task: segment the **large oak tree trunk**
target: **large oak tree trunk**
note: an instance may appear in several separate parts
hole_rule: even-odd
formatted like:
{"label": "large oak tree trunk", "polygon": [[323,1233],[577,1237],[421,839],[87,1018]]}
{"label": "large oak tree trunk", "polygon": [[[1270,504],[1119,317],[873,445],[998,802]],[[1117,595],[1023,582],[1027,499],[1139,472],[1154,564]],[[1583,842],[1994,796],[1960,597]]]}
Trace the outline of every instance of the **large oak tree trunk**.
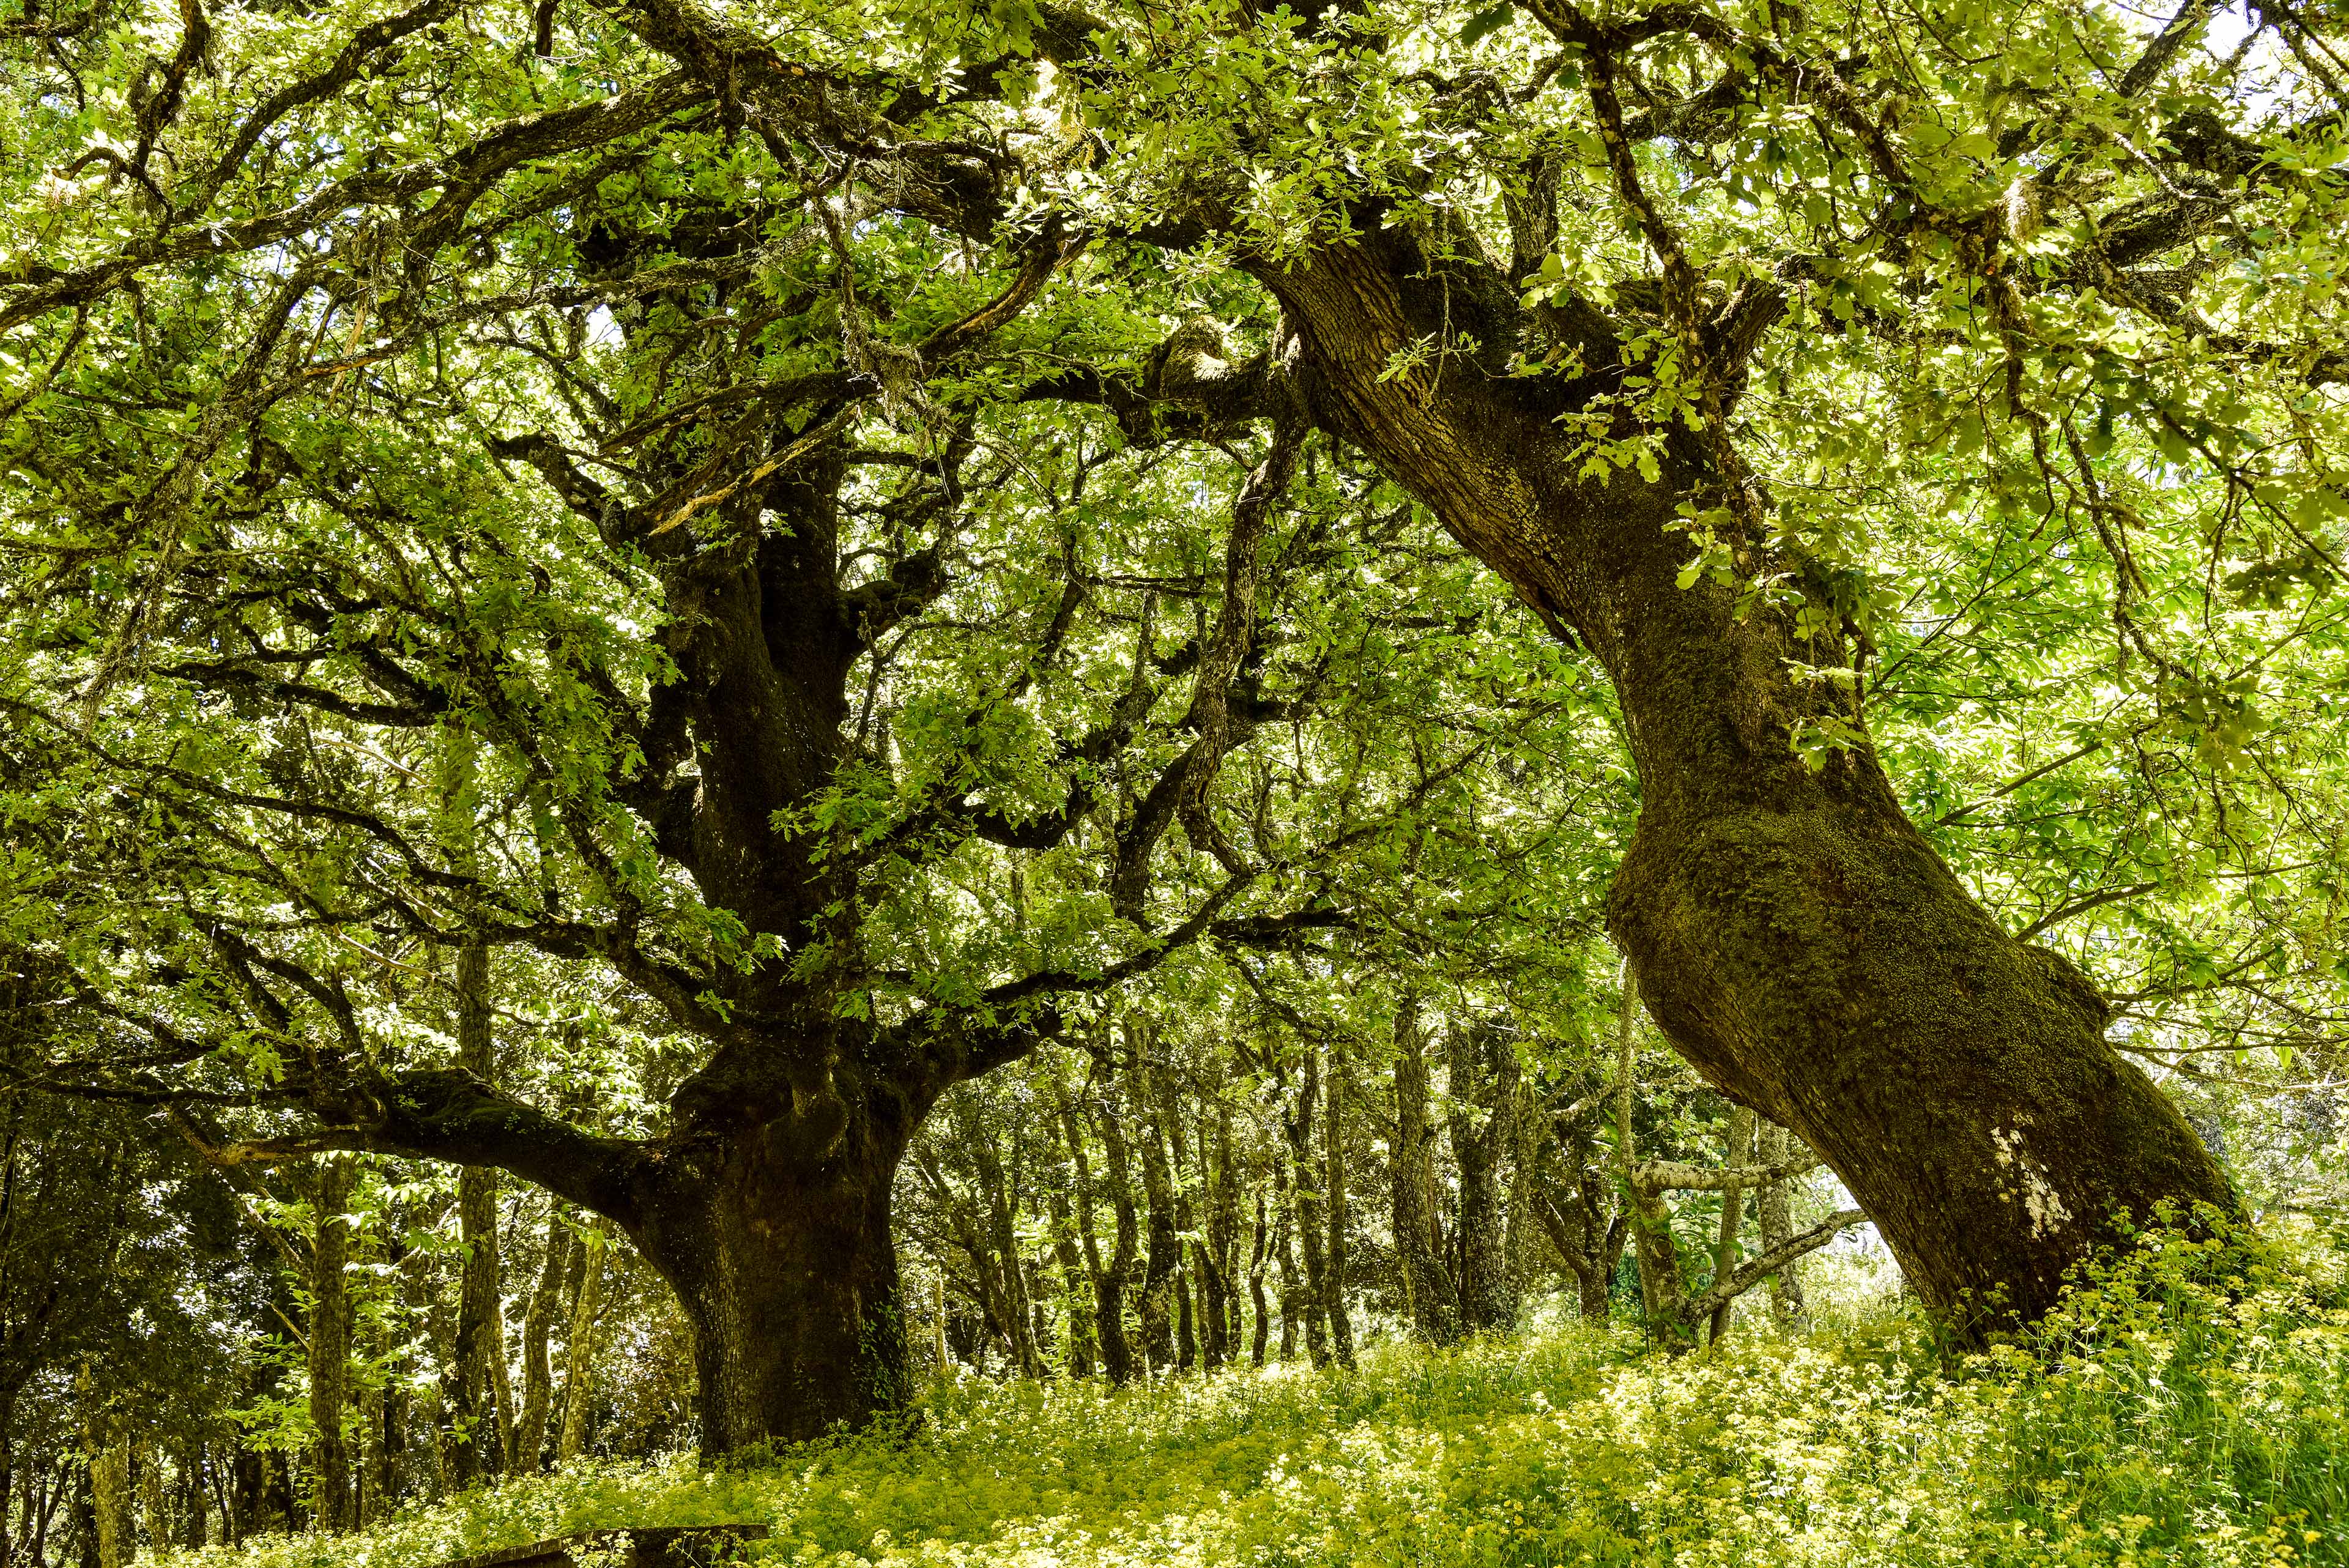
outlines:
{"label": "large oak tree trunk", "polygon": [[[1588,313],[1553,308],[1547,324],[1591,367],[1578,381],[1506,373],[1526,324],[1508,276],[1481,260],[1433,264],[1406,230],[1371,223],[1361,241],[1259,272],[1284,307],[1319,416],[1365,448],[1558,631],[1579,638],[1608,669],[1619,696],[1643,795],[1640,821],[1610,896],[1609,927],[1633,961],[1642,995],[1665,1034],[1711,1083],[1809,1141],[1875,1220],[1923,1300],[1948,1314],[2002,1299],[2004,1313],[2037,1315],[2117,1210],[2143,1216],[2160,1199],[2234,1203],[2226,1179],[2171,1105],[2104,1040],[2108,1009],[2086,977],[2054,952],[2013,939],[1973,899],[1903,814],[1869,744],[1857,725],[1849,692],[1830,682],[1796,683],[1788,670],[1849,663],[1833,608],[1804,636],[1793,611],[1764,607],[1740,618],[1733,587],[1675,581],[1695,547],[1677,527],[1679,502],[1719,493],[1702,452],[1684,432],[1665,438],[1655,481],[1625,470],[1596,482],[1560,420],[1615,386],[1612,336]],[[1393,355],[1413,343],[1475,343],[1407,376],[1390,373]],[[1796,733],[1843,739],[1812,766],[1795,748]],[[1748,575],[1801,566],[1749,550],[1738,564]]]}
{"label": "large oak tree trunk", "polygon": [[693,1331],[703,1452],[717,1455],[767,1442],[799,1442],[864,1424],[903,1405],[910,1390],[904,1302],[891,1226],[891,1189],[919,1111],[883,1086],[864,1095],[844,1081],[807,1094],[775,1120],[706,1136],[670,1153],[634,1230],[638,1248],[673,1287]]}

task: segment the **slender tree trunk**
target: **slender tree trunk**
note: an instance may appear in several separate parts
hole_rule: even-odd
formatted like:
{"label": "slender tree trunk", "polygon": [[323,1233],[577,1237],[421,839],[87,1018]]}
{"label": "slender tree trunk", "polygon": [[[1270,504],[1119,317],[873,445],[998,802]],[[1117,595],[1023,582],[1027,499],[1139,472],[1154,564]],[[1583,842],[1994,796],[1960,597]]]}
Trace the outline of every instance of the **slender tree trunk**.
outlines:
{"label": "slender tree trunk", "polygon": [[526,1306],[522,1338],[525,1384],[513,1449],[508,1456],[508,1470],[517,1473],[535,1473],[543,1468],[553,1385],[549,1345],[569,1259],[571,1234],[560,1204],[550,1201],[540,1278]]}
{"label": "slender tree trunk", "polygon": [[1309,1044],[1302,1052],[1303,1065],[1293,1103],[1285,1117],[1285,1130],[1289,1147],[1292,1181],[1289,1193],[1293,1216],[1292,1230],[1303,1252],[1304,1277],[1300,1297],[1308,1354],[1315,1366],[1325,1366],[1330,1358],[1328,1305],[1331,1296],[1324,1194],[1313,1190],[1326,1179],[1312,1147],[1320,1088],[1319,1054]]}
{"label": "slender tree trunk", "polygon": [[508,1354],[508,1336],[502,1293],[502,1250],[493,1250],[493,1256],[500,1258],[497,1287],[491,1298],[489,1368],[497,1429],[492,1440],[497,1445],[489,1457],[502,1474],[514,1473],[518,1409],[512,1384],[511,1367]]}
{"label": "slender tree trunk", "polygon": [[[1789,1208],[1789,1182],[1783,1179],[1765,1182],[1756,1197],[1761,1247],[1765,1253],[1787,1241],[1792,1233]],[[1773,1312],[1780,1324],[1800,1324],[1806,1311],[1799,1273],[1800,1263],[1792,1262],[1781,1267],[1772,1278]],[[1771,1167],[1790,1163],[1795,1143],[1786,1129],[1773,1123],[1763,1123],[1760,1137],[1760,1163]]]}
{"label": "slender tree trunk", "polygon": [[1091,1277],[1081,1258],[1072,1227],[1071,1205],[1068,1195],[1056,1185],[1050,1190],[1049,1202],[1054,1231],[1054,1255],[1060,1275],[1067,1343],[1066,1369],[1071,1377],[1088,1378],[1093,1376],[1096,1352],[1090,1312]]}
{"label": "slender tree trunk", "polygon": [[[222,1542],[233,1550],[241,1545],[243,1535],[233,1461],[214,1460],[212,1479],[216,1502],[221,1515]],[[36,1550],[33,1558],[36,1563],[40,1559]]]}
{"label": "slender tree trunk", "polygon": [[1537,1085],[1525,1079],[1521,1071],[1512,1110],[1512,1146],[1508,1155],[1510,1176],[1506,1192],[1504,1249],[1511,1297],[1521,1303],[1532,1279],[1535,1239],[1539,1224],[1535,1210],[1544,1148],[1548,1140]]}
{"label": "slender tree trunk", "polygon": [[597,1334],[610,1243],[608,1222],[598,1217],[589,1222],[581,1239],[578,1288],[574,1298],[565,1344],[564,1406],[555,1454],[557,1465],[568,1464],[583,1451],[587,1436],[595,1389]]}
{"label": "slender tree trunk", "polygon": [[[1738,1240],[1744,1215],[1744,1189],[1733,1188],[1724,1191],[1714,1254],[1713,1277],[1715,1282],[1728,1279],[1739,1258]],[[1753,1144],[1755,1120],[1753,1111],[1742,1106],[1733,1106],[1729,1119],[1725,1169],[1734,1171],[1746,1166]],[[1713,1310],[1708,1326],[1708,1342],[1717,1344],[1726,1334],[1733,1319],[1734,1300],[1724,1300]]]}
{"label": "slender tree trunk", "polygon": [[356,1175],[356,1162],[350,1155],[336,1153],[319,1160],[316,1176],[308,1350],[309,1407],[317,1445],[313,1510],[315,1525],[326,1532],[347,1531],[357,1524],[350,1447],[345,1428],[349,1398],[353,1319],[347,1270],[350,1255],[347,1213]]}
{"label": "slender tree trunk", "polygon": [[[356,1480],[355,1521],[363,1530],[388,1515],[391,1500],[395,1436],[392,1428],[396,1377],[379,1376],[357,1394],[361,1438],[355,1453]],[[398,1278],[397,1205],[388,1222],[366,1238],[367,1262]],[[383,1314],[378,1314],[371,1324],[359,1359],[382,1366],[389,1365],[393,1347]]]}
{"label": "slender tree trunk", "polygon": [[1634,1048],[1638,1002],[1626,961],[1619,1010],[1616,1094],[1619,1170],[1641,1290],[1644,1321],[1651,1337],[1673,1349],[1687,1346],[1686,1290],[1672,1230],[1672,1211],[1658,1192],[1636,1179],[1634,1172],[1638,1158],[1634,1131]]}
{"label": "slender tree trunk", "polygon": [[1397,1125],[1390,1157],[1391,1220],[1413,1326],[1419,1337],[1440,1345],[1459,1338],[1458,1290],[1444,1262],[1445,1250],[1439,1235],[1434,1187],[1434,1128],[1429,1116],[1429,1088],[1424,1039],[1413,1004],[1401,1011],[1395,1027],[1396,1059],[1393,1081]]}
{"label": "slender tree trunk", "polygon": [[[1686,496],[1712,505],[1723,484],[1695,437],[1666,431],[1651,482],[1626,469],[1589,478],[1567,416],[1611,393],[1621,348],[1593,312],[1526,316],[1510,277],[1454,227],[1438,255],[1410,225],[1363,223],[1360,238],[1256,269],[1298,336],[1302,374],[1316,411],[1421,500],[1555,628],[1576,635],[1612,677],[1640,779],[1642,814],[1611,892],[1608,919],[1662,1032],[1712,1084],[1803,1137],[1873,1217],[1922,1299],[1969,1332],[1997,1318],[2037,1316],[2121,1210],[2143,1219],[2159,1199],[2236,1207],[2226,1179],[2171,1104],[2104,1039],[2111,1012],[2091,982],[2063,957],[2010,936],[1968,893],[1900,810],[1846,686],[1795,680],[1794,670],[1851,667],[1839,612],[1791,563],[1734,540],[1735,567],[1749,577],[1782,572],[1804,603],[1746,609],[1737,585],[1679,578],[1691,550],[1678,511]],[[1512,377],[1506,362],[1537,329],[1578,349],[1580,377]],[[1402,346],[1467,343],[1433,379],[1392,374]]]}
{"label": "slender tree trunk", "polygon": [[1174,1363],[1175,1348],[1174,1334],[1174,1298],[1180,1246],[1163,1131],[1154,1116],[1142,1127],[1141,1159],[1147,1206],[1147,1245],[1140,1314],[1142,1346],[1152,1371],[1164,1372]]}
{"label": "slender tree trunk", "polygon": [[89,1520],[87,1534],[95,1546],[94,1557],[99,1568],[128,1568],[133,1551],[131,1522],[132,1504],[128,1447],[112,1417],[109,1417],[101,1438],[91,1456],[88,1467]]}
{"label": "slender tree trunk", "polygon": [[1339,1044],[1333,1040],[1330,1048],[1323,1124],[1328,1260],[1322,1306],[1330,1320],[1332,1355],[1340,1366],[1350,1368],[1355,1365],[1353,1325],[1345,1300],[1348,1276],[1348,1214],[1342,1107],[1346,1075]]}
{"label": "slender tree trunk", "polygon": [[1519,1184],[1532,1188],[1526,1196],[1530,1208],[1576,1280],[1580,1317],[1587,1321],[1604,1322],[1610,1316],[1612,1280],[1623,1241],[1623,1226],[1606,1222],[1601,1199],[1606,1187],[1595,1174],[1582,1168],[1578,1151],[1561,1143],[1560,1155],[1567,1168],[1560,1172],[1538,1151],[1527,1163],[1532,1180],[1521,1176]]}
{"label": "slender tree trunk", "polygon": [[[204,1479],[203,1446],[199,1442],[182,1456],[180,1470],[182,1523],[178,1543],[189,1549],[202,1551],[209,1541],[207,1492]],[[5,1562],[0,1562],[0,1568],[5,1568]]]}
{"label": "slender tree trunk", "polygon": [[169,1549],[171,1540],[165,1503],[161,1448],[150,1443],[138,1455],[137,1490],[150,1554],[157,1555]]}
{"label": "slender tree trunk", "polygon": [[[1125,1382],[1131,1375],[1130,1357],[1123,1332],[1123,1307],[1121,1292],[1108,1278],[1112,1267],[1102,1260],[1094,1222],[1095,1196],[1083,1125],[1073,1104],[1064,1100],[1061,1108],[1061,1124],[1071,1159],[1073,1205],[1079,1247],[1092,1298],[1090,1343],[1104,1375],[1115,1385]],[[1072,1315],[1080,1310],[1072,1301]]]}
{"label": "slender tree trunk", "polygon": [[[1125,1289],[1133,1273],[1139,1243],[1139,1231],[1133,1198],[1130,1151],[1120,1121],[1120,1108],[1112,1103],[1102,1107],[1095,1119],[1103,1147],[1114,1228],[1113,1253],[1096,1276],[1096,1323],[1106,1374],[1113,1385],[1126,1385],[1134,1376],[1134,1358],[1125,1323]],[[1104,1081],[1104,1095],[1112,1092],[1112,1082]]]}
{"label": "slender tree trunk", "polygon": [[1184,1372],[1192,1371],[1197,1365],[1199,1350],[1189,1246],[1178,1242],[1176,1266],[1171,1278],[1176,1310],[1176,1368]]}
{"label": "slender tree trunk", "polygon": [[13,1568],[16,1547],[23,1532],[13,1527],[14,1511],[17,1499],[16,1460],[14,1436],[17,1393],[12,1388],[0,1397],[0,1568]]}
{"label": "slender tree trunk", "polygon": [[46,1564],[47,1558],[47,1547],[51,1524],[55,1516],[58,1500],[58,1484],[48,1484],[42,1488],[39,1504],[27,1534],[29,1538],[27,1560],[33,1565]]}
{"label": "slender tree trunk", "polygon": [[1250,1267],[1248,1273],[1249,1291],[1254,1315],[1250,1362],[1259,1369],[1266,1364],[1270,1320],[1266,1290],[1268,1234],[1266,1197],[1260,1189],[1256,1195]]}
{"label": "slender tree trunk", "polygon": [[1456,1025],[1450,1043],[1452,1096],[1456,1107],[1449,1121],[1450,1140],[1459,1174],[1459,1287],[1462,1325],[1468,1332],[1508,1329],[1515,1324],[1517,1305],[1507,1256],[1503,1166],[1516,1142],[1514,1127],[1519,1074],[1515,1050],[1494,1029],[1469,1024]]}
{"label": "slender tree trunk", "polygon": [[1296,1356],[1308,1292],[1296,1252],[1297,1210],[1294,1170],[1288,1162],[1275,1155],[1276,1225],[1273,1244],[1280,1276],[1278,1296],[1280,1322],[1279,1357],[1284,1363]]}
{"label": "slender tree trunk", "polygon": [[[503,1444],[496,1411],[497,1366],[503,1361],[498,1248],[498,1171],[485,1166],[465,1166],[458,1174],[458,1207],[462,1259],[455,1323],[454,1375],[450,1386],[452,1415],[460,1434],[452,1450],[460,1487],[500,1471]],[[490,995],[489,950],[484,942],[470,941],[460,949],[457,968],[459,1065],[486,1082],[493,1081],[494,1067]]]}
{"label": "slender tree trunk", "polygon": [[1198,1316],[1195,1303],[1197,1278],[1195,1263],[1197,1253],[1194,1193],[1196,1184],[1191,1165],[1180,1100],[1172,1074],[1162,1069],[1151,1074],[1155,1085],[1156,1136],[1165,1148],[1170,1205],[1174,1233],[1174,1267],[1171,1282],[1175,1309],[1175,1364],[1178,1369],[1188,1372],[1197,1365],[1199,1355]]}
{"label": "slender tree trunk", "polygon": [[967,1101],[958,1118],[964,1145],[982,1190],[987,1227],[985,1236],[973,1250],[975,1265],[990,1278],[993,1314],[998,1317],[1016,1371],[1022,1376],[1040,1377],[1045,1368],[1035,1332],[1032,1308],[1018,1232],[1016,1196],[991,1132],[980,1126]]}
{"label": "slender tree trunk", "polygon": [[1206,1366],[1212,1370],[1225,1366],[1231,1358],[1237,1305],[1230,1288],[1237,1230],[1236,1195],[1233,1179],[1229,1111],[1220,1107],[1212,1155],[1206,1145],[1206,1119],[1200,1118],[1201,1164],[1209,1172],[1206,1191],[1207,1220],[1203,1237],[1197,1247],[1206,1328],[1203,1351]]}

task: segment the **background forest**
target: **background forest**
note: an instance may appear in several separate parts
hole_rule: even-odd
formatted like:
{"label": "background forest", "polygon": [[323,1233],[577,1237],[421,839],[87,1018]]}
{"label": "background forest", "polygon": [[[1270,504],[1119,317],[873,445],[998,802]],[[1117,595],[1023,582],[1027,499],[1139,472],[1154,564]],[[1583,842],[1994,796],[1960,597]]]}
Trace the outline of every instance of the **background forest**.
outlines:
{"label": "background forest", "polygon": [[423,1564],[594,1524],[757,1521],[781,1563],[2349,1562],[2349,1323],[2337,1231],[2349,1208],[2349,517],[2341,283],[2349,42],[2323,7],[2033,4],[1029,4],[0,0],[0,1568],[209,1552],[264,1562]]}

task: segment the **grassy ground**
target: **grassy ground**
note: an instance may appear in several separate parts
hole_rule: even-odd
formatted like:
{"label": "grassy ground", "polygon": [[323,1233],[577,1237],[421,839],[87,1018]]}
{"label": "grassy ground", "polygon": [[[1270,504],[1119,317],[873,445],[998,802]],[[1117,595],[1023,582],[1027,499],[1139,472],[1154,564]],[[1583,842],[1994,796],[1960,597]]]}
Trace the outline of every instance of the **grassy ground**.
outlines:
{"label": "grassy ground", "polygon": [[1715,1354],[1666,1361],[1626,1336],[1564,1324],[1440,1353],[1395,1345],[1373,1351],[1356,1373],[1241,1372],[1108,1395],[1091,1386],[963,1385],[934,1390],[916,1431],[792,1451],[753,1467],[700,1475],[688,1462],[591,1469],[513,1483],[406,1516],[361,1539],[283,1541],[237,1559],[264,1568],[344,1564],[401,1568],[594,1525],[756,1521],[773,1526],[759,1560],[838,1568],[858,1565],[1265,1565],[1765,1564],[2349,1564],[2349,1326],[2331,1252],[2297,1254],[2286,1268],[2167,1238],[2092,1282],[2039,1342],[1945,1366],[1921,1321],[1892,1312],[1798,1339],[1736,1334]]}

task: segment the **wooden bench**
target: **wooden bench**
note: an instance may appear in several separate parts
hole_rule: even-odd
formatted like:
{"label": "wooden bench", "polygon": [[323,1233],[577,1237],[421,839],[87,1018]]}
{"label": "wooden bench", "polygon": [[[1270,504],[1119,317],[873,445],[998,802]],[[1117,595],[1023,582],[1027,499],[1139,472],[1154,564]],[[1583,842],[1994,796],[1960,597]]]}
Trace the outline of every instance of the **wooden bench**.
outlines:
{"label": "wooden bench", "polygon": [[735,1561],[739,1543],[765,1537],[768,1528],[761,1524],[688,1527],[634,1528],[591,1531],[469,1556],[443,1564],[440,1568],[585,1568],[589,1563],[614,1568],[711,1568]]}

